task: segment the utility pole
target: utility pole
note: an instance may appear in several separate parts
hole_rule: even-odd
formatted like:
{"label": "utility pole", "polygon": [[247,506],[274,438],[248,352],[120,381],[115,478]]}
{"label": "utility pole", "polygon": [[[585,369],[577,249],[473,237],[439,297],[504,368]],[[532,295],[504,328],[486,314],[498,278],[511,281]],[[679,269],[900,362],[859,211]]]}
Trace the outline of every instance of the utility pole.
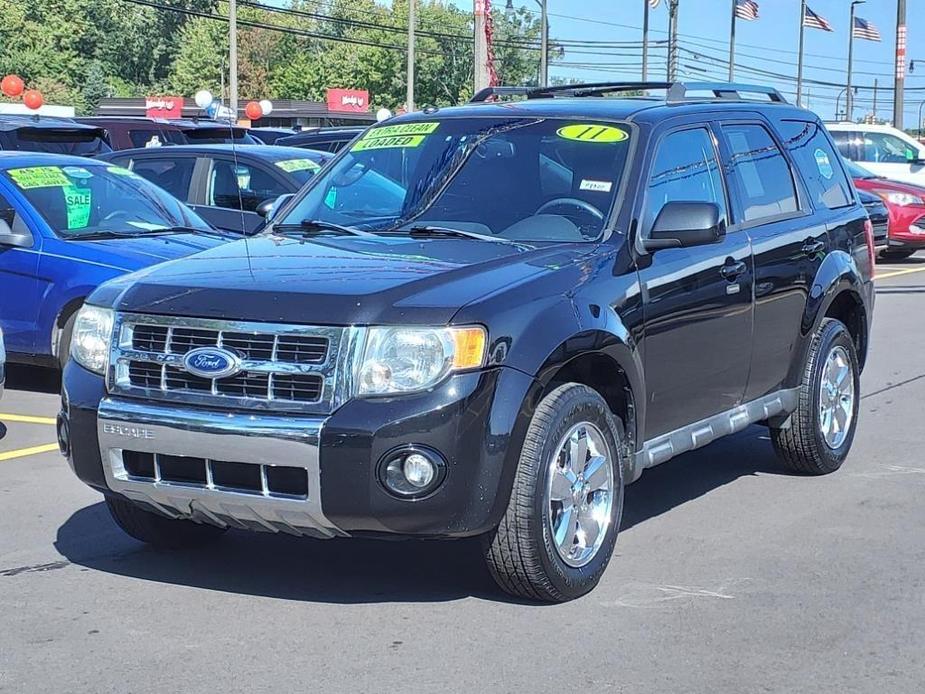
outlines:
{"label": "utility pole", "polygon": [[415,14],[416,4],[416,0],[409,0],[408,37],[407,76],[406,109],[409,113],[415,111],[415,96],[414,92],[415,74],[415,27],[416,19]]}
{"label": "utility pole", "polygon": [[668,64],[667,77],[669,82],[674,82],[677,78],[678,54],[678,10],[679,0],[669,0],[669,41]]}
{"label": "utility pole", "polygon": [[650,7],[649,0],[642,0],[644,5],[643,29],[642,50],[642,73],[641,77],[643,82],[648,81],[648,58],[649,46],[648,42],[649,26],[649,21]]}
{"label": "utility pole", "polygon": [[[904,85],[906,65],[906,43],[907,39],[906,16],[906,0],[897,0],[897,12],[896,55],[896,64],[894,88],[893,123],[894,127],[902,130],[904,117]],[[921,128],[921,123],[917,123],[917,127]]]}
{"label": "utility pole", "polygon": [[238,119],[238,72],[237,49],[237,31],[236,8],[237,0],[229,0],[229,76],[230,108],[233,114],[232,118],[235,123]]}
{"label": "utility pole", "polygon": [[541,12],[541,78],[541,87],[548,87],[548,47],[549,29],[547,9],[547,0],[540,0]]}
{"label": "utility pole", "polygon": [[853,122],[853,101],[852,78],[853,48],[854,38],[855,8],[858,4],[862,4],[867,0],[853,0],[850,6],[849,39],[847,74],[846,97],[846,121]]}
{"label": "utility pole", "polygon": [[487,64],[488,58],[488,50],[486,32],[486,9],[485,0],[474,0],[474,94],[489,86],[490,78]]}
{"label": "utility pole", "polygon": [[877,121],[877,110],[878,84],[878,78],[874,78],[873,101],[873,109],[872,107],[873,115],[873,120],[875,124]]}
{"label": "utility pole", "polygon": [[797,107],[802,107],[803,68],[804,46],[805,22],[807,0],[801,0],[801,5],[799,31],[799,55],[798,60],[797,83],[796,99]]}
{"label": "utility pole", "polygon": [[736,0],[732,0],[731,5],[731,17],[730,36],[729,57],[728,80],[730,83],[734,82],[734,70],[735,48],[736,13],[736,8],[737,4]]}

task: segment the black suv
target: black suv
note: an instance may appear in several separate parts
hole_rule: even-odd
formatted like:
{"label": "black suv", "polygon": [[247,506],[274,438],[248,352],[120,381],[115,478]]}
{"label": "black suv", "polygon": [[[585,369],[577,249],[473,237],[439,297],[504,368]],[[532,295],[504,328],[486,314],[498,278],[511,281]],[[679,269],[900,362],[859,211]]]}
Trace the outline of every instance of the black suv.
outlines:
{"label": "black suv", "polygon": [[[314,536],[482,537],[488,566],[503,590],[529,598],[560,602],[590,591],[607,567],[618,535],[625,486],[654,465],[754,424],[766,425],[784,467],[814,476],[837,471],[849,453],[858,420],[859,374],[866,356],[873,304],[873,247],[869,221],[827,132],[814,114],[788,105],[775,90],[742,85],[632,83],[576,86],[530,92],[519,102],[479,103],[403,116],[368,130],[273,215],[267,232],[104,284],[92,294],[76,320],[59,427],[61,446],[79,478],[102,492],[117,523],[138,540],[165,545],[206,540],[230,527]],[[668,97],[602,98],[638,89],[666,89]]]}
{"label": "black suv", "polygon": [[8,115],[0,115],[0,150],[27,151],[67,154],[82,156],[94,156],[111,151],[105,131],[101,128],[79,123],[72,119],[44,116]]}

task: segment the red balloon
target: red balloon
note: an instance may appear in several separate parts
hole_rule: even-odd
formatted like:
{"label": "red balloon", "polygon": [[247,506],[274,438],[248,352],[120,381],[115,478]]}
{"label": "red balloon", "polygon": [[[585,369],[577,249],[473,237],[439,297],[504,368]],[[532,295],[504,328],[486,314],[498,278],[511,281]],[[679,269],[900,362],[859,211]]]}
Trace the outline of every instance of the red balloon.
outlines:
{"label": "red balloon", "polygon": [[33,110],[38,110],[43,105],[44,101],[42,94],[36,90],[27,90],[23,95],[23,101],[26,107]]}
{"label": "red balloon", "polygon": [[4,77],[0,83],[0,90],[5,95],[12,98],[21,95],[24,89],[24,82],[20,77],[14,74],[11,74]]}
{"label": "red balloon", "polygon": [[245,114],[249,120],[257,120],[262,117],[263,113],[262,109],[258,102],[252,101],[248,102],[245,108]]}

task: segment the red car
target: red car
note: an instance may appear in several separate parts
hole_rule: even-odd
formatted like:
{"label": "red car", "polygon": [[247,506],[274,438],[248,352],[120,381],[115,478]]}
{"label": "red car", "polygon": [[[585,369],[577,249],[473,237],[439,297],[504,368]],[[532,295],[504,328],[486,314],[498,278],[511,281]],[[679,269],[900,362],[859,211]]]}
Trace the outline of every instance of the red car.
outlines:
{"label": "red car", "polygon": [[882,258],[891,260],[908,258],[918,250],[925,248],[925,187],[893,181],[876,175],[853,162],[845,160],[848,172],[852,177],[857,188],[873,193],[880,197],[888,208],[890,217],[887,248],[880,252]]}

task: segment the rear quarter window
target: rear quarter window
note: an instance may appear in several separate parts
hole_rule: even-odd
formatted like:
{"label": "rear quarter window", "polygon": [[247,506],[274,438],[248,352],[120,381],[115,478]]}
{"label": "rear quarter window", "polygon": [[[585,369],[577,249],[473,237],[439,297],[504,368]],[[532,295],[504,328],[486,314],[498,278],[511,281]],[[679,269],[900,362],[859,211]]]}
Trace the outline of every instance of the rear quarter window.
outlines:
{"label": "rear quarter window", "polygon": [[792,158],[816,208],[835,209],[851,205],[854,200],[850,185],[841,164],[839,155],[835,150],[821,127],[817,123],[805,121],[785,120],[780,123],[779,130],[785,146]]}

